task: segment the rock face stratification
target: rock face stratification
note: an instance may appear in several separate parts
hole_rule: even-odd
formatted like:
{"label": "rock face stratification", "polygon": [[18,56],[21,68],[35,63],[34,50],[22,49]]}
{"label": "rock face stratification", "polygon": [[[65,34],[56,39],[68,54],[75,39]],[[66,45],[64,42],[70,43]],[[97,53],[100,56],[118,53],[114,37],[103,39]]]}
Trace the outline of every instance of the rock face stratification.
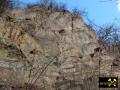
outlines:
{"label": "rock face stratification", "polygon": [[[1,16],[0,23],[0,84],[5,85],[3,84],[10,86],[22,86],[26,85],[28,90],[30,90],[34,87],[32,85],[36,86],[36,89],[37,90],[98,90],[97,81],[95,78],[99,76],[99,73],[100,69],[103,74],[104,74],[104,70],[107,70],[107,69],[101,69],[104,67],[99,68],[99,59],[100,61],[99,49],[100,47],[97,40],[96,35],[92,28],[87,26],[84,22],[80,16],[66,12],[55,12],[43,15],[39,12],[21,11],[19,11],[23,13],[15,12],[14,10],[14,15],[12,11],[12,13],[7,15],[3,18]],[[104,62],[100,62],[104,64],[106,63]],[[109,67],[108,66],[108,72],[109,71]],[[107,56],[106,57],[108,60]]]}

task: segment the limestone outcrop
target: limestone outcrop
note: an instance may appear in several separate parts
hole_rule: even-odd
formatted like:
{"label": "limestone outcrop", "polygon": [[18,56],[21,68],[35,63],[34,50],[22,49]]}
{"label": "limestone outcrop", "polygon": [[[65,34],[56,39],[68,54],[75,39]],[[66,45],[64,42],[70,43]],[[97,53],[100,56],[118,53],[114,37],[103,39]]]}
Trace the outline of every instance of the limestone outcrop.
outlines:
{"label": "limestone outcrop", "polygon": [[[6,15],[3,19],[1,16],[0,23],[0,84],[3,85],[5,84],[11,87],[21,85],[21,87],[25,85],[27,86],[28,90],[32,90],[33,86],[32,85],[36,86],[36,88],[39,87],[38,90],[98,90],[97,84],[97,79],[95,79],[95,78],[99,76],[99,71],[103,75],[105,75],[109,73],[113,58],[112,58],[108,55],[98,55],[101,53],[99,44],[96,37],[95,31],[91,28],[86,25],[80,16],[66,12],[55,12],[48,14],[42,15],[41,13],[37,12],[32,12],[28,14],[25,14],[29,12],[24,11],[26,12],[19,13],[15,12],[13,16],[12,14]],[[100,60],[101,60],[101,65],[103,66],[98,65]],[[90,83],[91,79],[90,78],[94,79],[91,81],[95,84]],[[109,63],[105,62],[109,60]],[[85,84],[89,86],[87,88]]]}

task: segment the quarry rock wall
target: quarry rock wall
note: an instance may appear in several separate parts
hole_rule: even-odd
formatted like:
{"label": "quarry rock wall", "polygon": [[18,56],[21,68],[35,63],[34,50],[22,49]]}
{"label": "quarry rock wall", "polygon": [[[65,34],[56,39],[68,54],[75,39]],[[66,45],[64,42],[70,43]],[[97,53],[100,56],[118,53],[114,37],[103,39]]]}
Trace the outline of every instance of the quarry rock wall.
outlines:
{"label": "quarry rock wall", "polygon": [[32,12],[26,15],[26,12],[19,13],[15,12],[14,15],[10,14],[5,17],[0,19],[0,84],[6,84],[10,86],[21,85],[21,86],[25,84],[31,85],[30,88],[32,88],[32,85],[36,85],[40,87],[38,90],[98,90],[97,81],[96,77],[100,75],[109,75],[114,57],[108,55],[104,50],[100,51],[100,47],[94,30],[86,25],[81,17],[74,14],[62,12],[56,12],[49,14],[42,15],[38,12]]}

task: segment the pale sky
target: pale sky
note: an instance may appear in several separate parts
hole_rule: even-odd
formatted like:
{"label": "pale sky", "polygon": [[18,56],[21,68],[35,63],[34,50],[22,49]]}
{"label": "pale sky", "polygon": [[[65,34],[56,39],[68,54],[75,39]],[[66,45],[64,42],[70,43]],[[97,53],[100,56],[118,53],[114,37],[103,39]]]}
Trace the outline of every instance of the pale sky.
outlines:
{"label": "pale sky", "polygon": [[117,2],[117,6],[119,13],[120,11],[120,0],[118,0]]}

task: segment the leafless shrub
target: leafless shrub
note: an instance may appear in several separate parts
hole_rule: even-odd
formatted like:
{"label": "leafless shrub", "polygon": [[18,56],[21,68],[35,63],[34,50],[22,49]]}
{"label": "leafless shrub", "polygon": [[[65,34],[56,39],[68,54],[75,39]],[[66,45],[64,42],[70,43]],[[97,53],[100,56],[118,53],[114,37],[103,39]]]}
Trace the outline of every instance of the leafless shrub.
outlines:
{"label": "leafless shrub", "polygon": [[72,13],[77,15],[80,16],[86,16],[87,14],[88,13],[84,10],[80,10],[76,8],[75,7],[72,11]]}
{"label": "leafless shrub", "polygon": [[[54,0],[40,0],[38,5],[37,3],[36,5],[40,7],[41,7],[46,10],[59,11],[67,11],[66,6],[65,4],[59,4]],[[31,6],[35,6],[33,5],[28,5]]]}
{"label": "leafless shrub", "polygon": [[2,14],[4,12],[6,12],[4,11],[13,7],[13,1],[11,0],[0,0],[0,14]]}

